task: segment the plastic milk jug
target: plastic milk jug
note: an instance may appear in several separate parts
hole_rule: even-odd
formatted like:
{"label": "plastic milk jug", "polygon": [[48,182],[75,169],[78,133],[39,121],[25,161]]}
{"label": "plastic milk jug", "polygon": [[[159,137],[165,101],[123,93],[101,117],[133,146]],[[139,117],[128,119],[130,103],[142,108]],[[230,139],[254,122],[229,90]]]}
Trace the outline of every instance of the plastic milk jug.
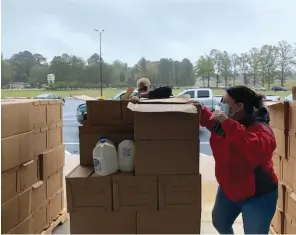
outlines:
{"label": "plastic milk jug", "polygon": [[114,173],[118,171],[118,163],[117,152],[113,142],[104,138],[101,138],[99,142],[93,150],[93,155],[94,167],[96,174],[103,176],[109,175]]}
{"label": "plastic milk jug", "polygon": [[125,172],[133,171],[134,169],[134,160],[135,146],[134,141],[129,138],[125,140],[124,140],[119,144],[118,149],[118,156],[119,166],[119,170]]}

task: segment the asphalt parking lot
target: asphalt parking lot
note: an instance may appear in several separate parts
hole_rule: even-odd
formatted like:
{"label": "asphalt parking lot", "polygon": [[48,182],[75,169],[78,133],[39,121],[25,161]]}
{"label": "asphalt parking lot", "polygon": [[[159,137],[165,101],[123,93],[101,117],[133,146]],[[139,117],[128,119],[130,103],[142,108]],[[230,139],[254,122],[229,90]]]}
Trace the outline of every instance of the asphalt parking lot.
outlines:
{"label": "asphalt parking lot", "polygon": [[[73,154],[79,154],[79,144],[78,129],[78,125],[79,125],[76,119],[76,110],[79,104],[81,104],[85,102],[86,101],[79,100],[72,98],[65,100],[63,116],[63,132],[64,142],[66,149],[67,152]],[[200,152],[203,154],[212,156],[212,152],[211,149],[209,145],[209,140],[210,132],[203,128],[201,128],[200,135]]]}

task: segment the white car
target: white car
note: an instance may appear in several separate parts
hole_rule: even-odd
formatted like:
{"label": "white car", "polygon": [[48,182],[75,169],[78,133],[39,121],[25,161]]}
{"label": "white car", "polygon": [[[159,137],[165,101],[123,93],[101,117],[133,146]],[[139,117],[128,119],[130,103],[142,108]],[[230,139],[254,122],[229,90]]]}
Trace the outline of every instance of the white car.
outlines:
{"label": "white car", "polygon": [[281,97],[280,96],[272,95],[265,95],[264,99],[265,97],[265,101],[280,101],[281,99]]}

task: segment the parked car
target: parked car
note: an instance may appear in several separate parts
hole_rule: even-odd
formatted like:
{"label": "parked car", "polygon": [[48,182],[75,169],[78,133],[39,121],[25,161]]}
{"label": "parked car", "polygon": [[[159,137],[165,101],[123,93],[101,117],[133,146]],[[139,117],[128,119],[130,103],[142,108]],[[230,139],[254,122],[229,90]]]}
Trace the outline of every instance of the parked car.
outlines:
{"label": "parked car", "polygon": [[[78,122],[78,123],[83,124],[83,120],[86,120],[87,114],[87,112],[86,103],[82,103],[84,104],[81,104],[77,107],[76,118]],[[126,92],[127,91],[123,91],[117,94],[112,98],[110,99],[115,100],[122,100]],[[139,92],[136,90],[133,91],[131,96],[135,95]]]}
{"label": "parked car", "polygon": [[272,95],[264,95],[264,101],[280,101],[281,100],[280,96]]}
{"label": "parked car", "polygon": [[52,93],[47,93],[49,94],[41,94],[33,98],[36,99],[62,99],[65,104],[65,100],[59,96],[56,95]]}
{"label": "parked car", "polygon": [[218,106],[220,102],[222,97],[216,98],[213,97],[213,94],[212,89],[206,88],[190,88],[192,89],[187,89],[179,93],[176,97],[187,95],[189,96],[190,100],[194,100],[198,101],[208,108],[212,111],[214,111],[217,104]]}
{"label": "parked car", "polygon": [[287,91],[287,89],[281,86],[274,86],[270,89],[273,91]]}
{"label": "parked car", "polygon": [[256,87],[252,88],[256,91],[265,91],[266,90],[265,87],[257,86],[259,87]]}

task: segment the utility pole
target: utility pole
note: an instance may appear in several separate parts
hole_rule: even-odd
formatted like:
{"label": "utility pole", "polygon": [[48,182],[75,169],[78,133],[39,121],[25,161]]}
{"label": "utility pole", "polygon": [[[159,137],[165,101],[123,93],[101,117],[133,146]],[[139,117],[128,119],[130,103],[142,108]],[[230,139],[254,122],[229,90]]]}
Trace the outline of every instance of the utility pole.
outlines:
{"label": "utility pole", "polygon": [[94,32],[95,30],[98,34],[99,32],[100,40],[100,72],[101,88],[101,99],[103,96],[103,73],[102,58],[102,34],[105,30],[103,29],[99,31],[100,30],[94,29]]}

